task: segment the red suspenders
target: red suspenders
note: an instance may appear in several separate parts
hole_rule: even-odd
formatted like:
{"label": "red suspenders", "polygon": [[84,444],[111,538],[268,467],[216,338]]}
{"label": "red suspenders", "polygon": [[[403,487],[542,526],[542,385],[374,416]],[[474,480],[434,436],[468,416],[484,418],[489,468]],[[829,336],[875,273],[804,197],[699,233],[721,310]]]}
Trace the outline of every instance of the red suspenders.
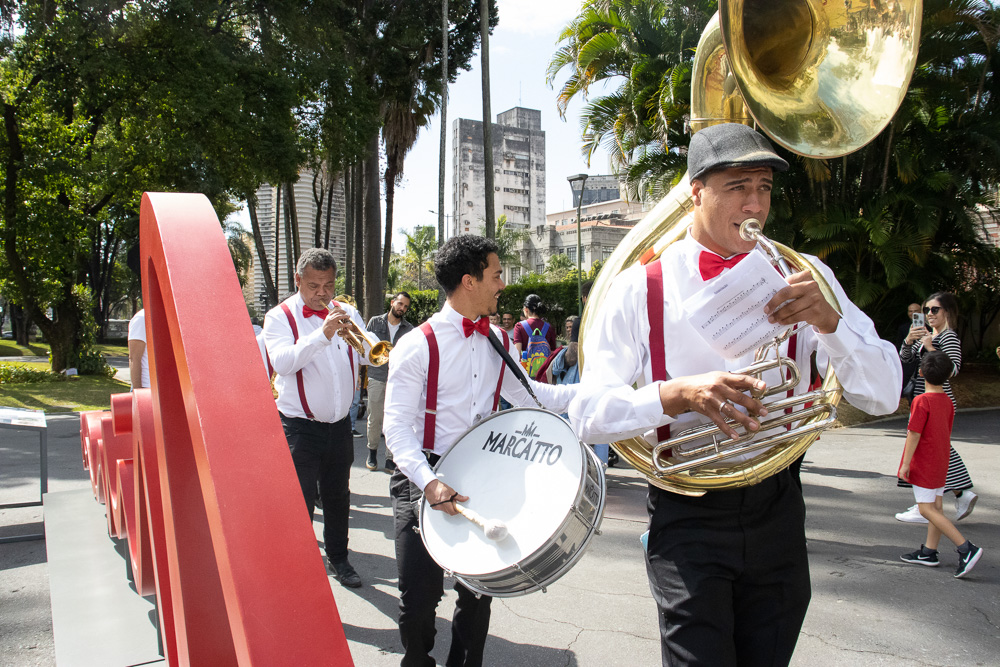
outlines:
{"label": "red suspenders", "polygon": [[[423,440],[423,449],[433,451],[436,425],[437,398],[440,360],[438,344],[430,322],[424,322],[420,327],[428,342],[429,357]],[[504,364],[501,358],[500,365],[500,371],[494,396],[493,411],[497,410],[499,403],[504,371]],[[502,330],[504,346],[508,347],[508,334]]]}
{"label": "red suspenders", "polygon": [[[300,402],[302,408],[304,413],[308,419],[314,419],[314,416],[309,407],[306,397],[302,370],[301,369],[295,373]],[[284,312],[289,323],[293,337],[293,343],[298,341],[298,331],[296,322],[294,316],[287,304],[283,302],[279,305]],[[354,359],[354,349],[348,346],[348,354],[352,375],[352,386],[353,390],[357,390],[357,374],[355,370]],[[268,357],[269,372],[273,373],[269,356]],[[334,301],[333,303],[335,307],[339,307],[338,303]]]}
{"label": "red suspenders", "polygon": [[[309,407],[307,401],[304,386],[303,374],[301,368],[296,374],[296,379],[301,406],[305,414],[308,419],[314,419],[314,416]],[[293,336],[293,343],[297,341],[298,337],[298,331],[294,316],[286,303],[281,303],[281,307],[287,317]]]}
{"label": "red suspenders", "polygon": [[[665,340],[663,324],[663,288],[662,265],[658,260],[646,265],[647,287],[647,311],[650,328],[649,342],[652,382],[663,381],[667,380],[665,361]],[[670,439],[670,425],[657,427],[656,436],[658,443]]]}

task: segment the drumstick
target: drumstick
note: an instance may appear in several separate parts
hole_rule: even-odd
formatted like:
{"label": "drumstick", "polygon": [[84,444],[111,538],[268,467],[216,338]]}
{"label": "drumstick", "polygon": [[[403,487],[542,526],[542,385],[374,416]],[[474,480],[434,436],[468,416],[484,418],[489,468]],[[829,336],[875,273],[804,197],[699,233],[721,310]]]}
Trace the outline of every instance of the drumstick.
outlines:
{"label": "drumstick", "polygon": [[486,520],[480,515],[472,509],[463,506],[454,501],[454,505],[459,514],[463,516],[481,528],[484,532],[487,538],[494,541],[499,541],[505,538],[508,534],[508,530],[504,522],[499,520],[493,519]]}

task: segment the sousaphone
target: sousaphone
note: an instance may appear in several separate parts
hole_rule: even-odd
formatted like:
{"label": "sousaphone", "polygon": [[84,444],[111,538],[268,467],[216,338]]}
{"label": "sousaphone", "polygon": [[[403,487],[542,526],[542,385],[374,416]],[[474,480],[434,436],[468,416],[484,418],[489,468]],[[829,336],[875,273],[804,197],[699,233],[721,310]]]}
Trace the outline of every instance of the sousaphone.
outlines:
{"label": "sousaphone", "polygon": [[[850,154],[873,140],[891,120],[904,97],[915,64],[921,24],[922,0],[765,0],[720,0],[720,8],[701,35],[693,67],[690,124],[693,133],[711,124],[734,122],[756,126],[784,148],[808,158],[832,158]],[[826,368],[822,388],[803,397],[821,409],[796,415],[784,436],[760,445],[752,435],[721,443],[717,433],[708,447],[715,454],[678,459],[672,440],[654,447],[641,437],[611,443],[615,450],[657,487],[686,495],[700,495],[709,490],[746,486],[781,471],[802,454],[832,420],[843,390],[831,366]],[[691,188],[687,175],[631,230],[604,265],[596,281],[583,316],[581,336],[586,337],[614,278],[629,267],[657,259],[667,246],[683,236],[691,222]],[[810,270],[828,301],[840,311],[831,287],[805,257],[779,244],[771,244],[778,256],[771,260],[789,265],[792,270]],[[731,462],[734,450],[761,452],[739,463]],[[763,246],[767,239],[753,229],[747,232]],[[784,413],[784,404],[771,403],[769,413]],[[695,435],[704,440],[705,431]]]}

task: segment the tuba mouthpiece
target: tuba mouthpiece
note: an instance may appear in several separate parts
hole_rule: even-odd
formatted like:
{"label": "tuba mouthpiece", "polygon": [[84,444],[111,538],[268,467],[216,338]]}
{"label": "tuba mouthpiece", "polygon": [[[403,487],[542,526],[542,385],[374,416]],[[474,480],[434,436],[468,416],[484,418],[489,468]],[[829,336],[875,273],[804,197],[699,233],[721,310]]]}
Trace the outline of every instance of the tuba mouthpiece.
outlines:
{"label": "tuba mouthpiece", "polygon": [[762,231],[760,221],[754,218],[747,218],[740,226],[740,236],[747,241],[759,241]]}

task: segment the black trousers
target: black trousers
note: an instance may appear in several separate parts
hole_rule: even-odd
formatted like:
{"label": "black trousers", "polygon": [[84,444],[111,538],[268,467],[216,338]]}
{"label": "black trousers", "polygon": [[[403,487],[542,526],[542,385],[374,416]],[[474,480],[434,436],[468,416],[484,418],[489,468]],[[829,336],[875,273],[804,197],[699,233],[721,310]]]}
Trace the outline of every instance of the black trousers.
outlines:
{"label": "black trousers", "polygon": [[651,520],[646,563],[653,596],[658,606],[663,665],[746,666],[787,665],[791,659],[811,595],[804,529],[804,507],[801,492],[787,469],[754,486],[735,490],[709,492],[701,497],[685,497],[650,486],[648,504]]}
{"label": "black trousers", "polygon": [[[418,532],[421,491],[398,470],[391,477],[390,488],[395,524],[395,548],[399,579],[400,603],[399,627],[404,653],[401,663],[402,667],[433,667],[436,663],[430,655],[434,645],[435,635],[436,608],[443,594],[444,572],[429,555]],[[454,588],[459,596],[452,624],[452,641],[446,665],[450,667],[478,667],[482,665],[484,648],[489,629],[491,596],[478,597],[457,581]]]}
{"label": "black trousers", "polygon": [[350,500],[349,477],[354,458],[354,450],[349,417],[330,423],[286,416],[281,413],[280,417],[310,518],[314,515],[318,484],[323,507],[325,548],[329,560],[336,561],[346,559],[348,555],[348,535]]}

